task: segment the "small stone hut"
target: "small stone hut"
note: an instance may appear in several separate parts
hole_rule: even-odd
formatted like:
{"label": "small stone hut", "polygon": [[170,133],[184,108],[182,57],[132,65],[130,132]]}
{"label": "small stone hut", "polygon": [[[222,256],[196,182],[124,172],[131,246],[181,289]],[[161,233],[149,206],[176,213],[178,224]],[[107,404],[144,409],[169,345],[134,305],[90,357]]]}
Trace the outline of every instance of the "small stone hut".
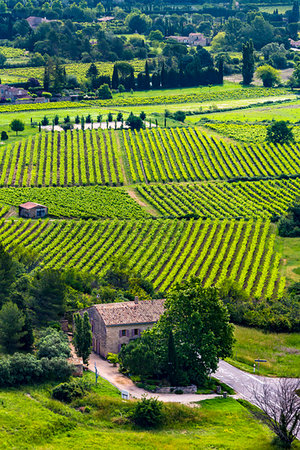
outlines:
{"label": "small stone hut", "polygon": [[161,299],[147,300],[139,301],[137,297],[133,301],[117,303],[101,304],[94,305],[79,312],[82,314],[87,310],[92,327],[93,343],[93,350],[105,358],[108,353],[119,353],[122,346],[127,344],[131,340],[138,338],[142,332],[152,327],[157,322],[164,311],[164,304],[165,300]]}
{"label": "small stone hut", "polygon": [[19,216],[25,218],[38,218],[45,217],[48,213],[48,208],[45,206],[32,202],[28,202],[21,204],[19,207]]}

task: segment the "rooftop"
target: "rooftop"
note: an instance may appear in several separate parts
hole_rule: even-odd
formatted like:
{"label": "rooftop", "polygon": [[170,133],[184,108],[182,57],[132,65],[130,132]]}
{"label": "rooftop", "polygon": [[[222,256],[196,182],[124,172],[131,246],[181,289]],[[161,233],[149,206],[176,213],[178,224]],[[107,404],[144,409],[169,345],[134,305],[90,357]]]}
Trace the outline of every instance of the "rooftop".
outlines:
{"label": "rooftop", "polygon": [[111,326],[141,323],[156,323],[164,311],[164,299],[155,299],[153,300],[144,300],[136,302],[132,301],[119,303],[101,304],[94,305],[95,306],[102,318],[106,326]]}
{"label": "rooftop", "polygon": [[31,209],[37,207],[41,207],[45,208],[45,206],[37,203],[31,202],[27,202],[22,204],[19,206],[25,209]]}

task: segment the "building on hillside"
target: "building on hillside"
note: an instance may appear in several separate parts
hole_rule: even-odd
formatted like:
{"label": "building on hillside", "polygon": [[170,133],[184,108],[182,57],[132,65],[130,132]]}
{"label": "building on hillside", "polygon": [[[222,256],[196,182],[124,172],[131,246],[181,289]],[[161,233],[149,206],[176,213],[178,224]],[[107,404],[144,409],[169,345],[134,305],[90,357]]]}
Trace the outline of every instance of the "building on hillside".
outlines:
{"label": "building on hillside", "polygon": [[152,327],[158,320],[164,311],[164,304],[165,300],[161,299],[147,300],[139,301],[138,297],[133,301],[118,303],[100,304],[94,305],[84,310],[79,311],[81,315],[87,310],[91,324],[93,339],[93,350],[105,358],[108,353],[118,353],[123,345],[126,345],[130,341],[140,336],[142,332]]}
{"label": "building on hillside", "polygon": [[50,21],[45,18],[47,17],[42,18],[42,17],[33,16],[29,16],[26,20],[31,28],[34,29],[38,27],[41,23],[46,23]]}
{"label": "building on hillside", "polygon": [[205,46],[209,45],[210,41],[210,39],[205,37],[202,33],[190,33],[189,36],[168,36],[167,39],[172,39],[178,42],[179,43],[185,44],[191,46]]}
{"label": "building on hillside", "polygon": [[299,49],[300,47],[300,40],[294,41],[296,40],[290,39],[289,40],[291,47],[292,51],[294,49]]}
{"label": "building on hillside", "polygon": [[28,97],[28,93],[29,92],[24,89],[2,84],[0,84],[0,97],[1,101],[5,101],[9,99],[13,102],[14,102],[18,99],[26,97]]}
{"label": "building on hillside", "polygon": [[48,213],[48,208],[45,206],[32,202],[27,202],[25,203],[20,205],[19,208],[19,216],[25,218],[40,218],[45,217]]}

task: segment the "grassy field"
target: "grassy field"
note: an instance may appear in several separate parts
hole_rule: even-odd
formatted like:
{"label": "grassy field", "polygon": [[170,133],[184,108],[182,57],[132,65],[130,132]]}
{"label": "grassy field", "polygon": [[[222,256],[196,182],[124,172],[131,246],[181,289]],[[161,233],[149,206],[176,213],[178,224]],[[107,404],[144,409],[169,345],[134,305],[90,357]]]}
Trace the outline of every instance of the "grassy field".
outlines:
{"label": "grassy field", "polygon": [[[207,119],[222,121],[229,121],[256,122],[278,120],[288,120],[293,123],[300,121],[300,100],[296,100],[285,104],[271,105],[272,106],[253,107],[248,109],[233,111],[221,112],[217,112],[207,115]],[[194,123],[197,117],[201,120],[202,115],[198,116],[192,116]]]}
{"label": "grassy field", "polygon": [[227,360],[239,368],[249,372],[253,372],[254,359],[266,359],[267,363],[260,363],[259,372],[255,371],[261,375],[284,377],[300,377],[300,333],[292,333],[291,334],[283,333],[279,334],[275,333],[267,333],[260,330],[238,326],[235,326],[235,334],[236,342],[233,349],[233,357]]}
{"label": "grassy field", "polygon": [[300,282],[300,238],[283,238],[278,236],[276,237],[275,246],[276,250],[279,251],[283,258],[282,273],[286,278],[288,285],[294,282]]}
{"label": "grassy field", "polygon": [[[127,418],[134,405],[134,401],[121,401],[105,381],[100,378],[102,389],[97,389],[82,399],[77,401],[69,406],[49,398],[49,386],[30,387],[0,391],[0,432],[1,448],[36,449],[90,449],[95,448],[116,449],[122,448],[131,449],[180,449],[205,449],[209,448],[220,449],[271,449],[272,433],[268,428],[255,420],[245,408],[233,399],[214,399],[200,402],[196,408],[190,408],[182,405],[172,404],[164,405],[165,420],[162,428],[154,432],[136,429]],[[79,406],[89,406],[90,413],[82,413],[75,409]]]}

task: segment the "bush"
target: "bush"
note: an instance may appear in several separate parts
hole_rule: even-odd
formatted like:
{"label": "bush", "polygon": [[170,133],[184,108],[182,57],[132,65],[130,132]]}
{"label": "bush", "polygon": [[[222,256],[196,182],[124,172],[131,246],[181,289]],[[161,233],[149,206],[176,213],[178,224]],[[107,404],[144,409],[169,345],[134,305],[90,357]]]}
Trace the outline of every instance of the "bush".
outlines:
{"label": "bush", "polygon": [[150,398],[144,397],[136,403],[132,416],[133,422],[137,425],[143,428],[154,428],[158,427],[162,424],[163,418],[162,407],[163,409],[163,403],[155,398]]}
{"label": "bush", "polygon": [[6,131],[2,131],[1,134],[1,141],[7,140],[8,139],[8,135]]}
{"label": "bush", "polygon": [[62,357],[67,358],[71,355],[68,341],[66,337],[63,332],[48,328],[47,330],[43,332],[41,336],[37,345],[38,353],[37,351],[37,356],[39,359],[44,357],[50,359],[56,357]]}
{"label": "bush", "polygon": [[184,122],[186,117],[186,115],[184,111],[176,111],[173,116],[174,120]]}
{"label": "bush", "polygon": [[51,396],[55,399],[66,403],[70,403],[73,400],[77,398],[82,398],[87,392],[90,388],[88,384],[80,380],[72,380],[69,382],[62,383],[52,389]]}

